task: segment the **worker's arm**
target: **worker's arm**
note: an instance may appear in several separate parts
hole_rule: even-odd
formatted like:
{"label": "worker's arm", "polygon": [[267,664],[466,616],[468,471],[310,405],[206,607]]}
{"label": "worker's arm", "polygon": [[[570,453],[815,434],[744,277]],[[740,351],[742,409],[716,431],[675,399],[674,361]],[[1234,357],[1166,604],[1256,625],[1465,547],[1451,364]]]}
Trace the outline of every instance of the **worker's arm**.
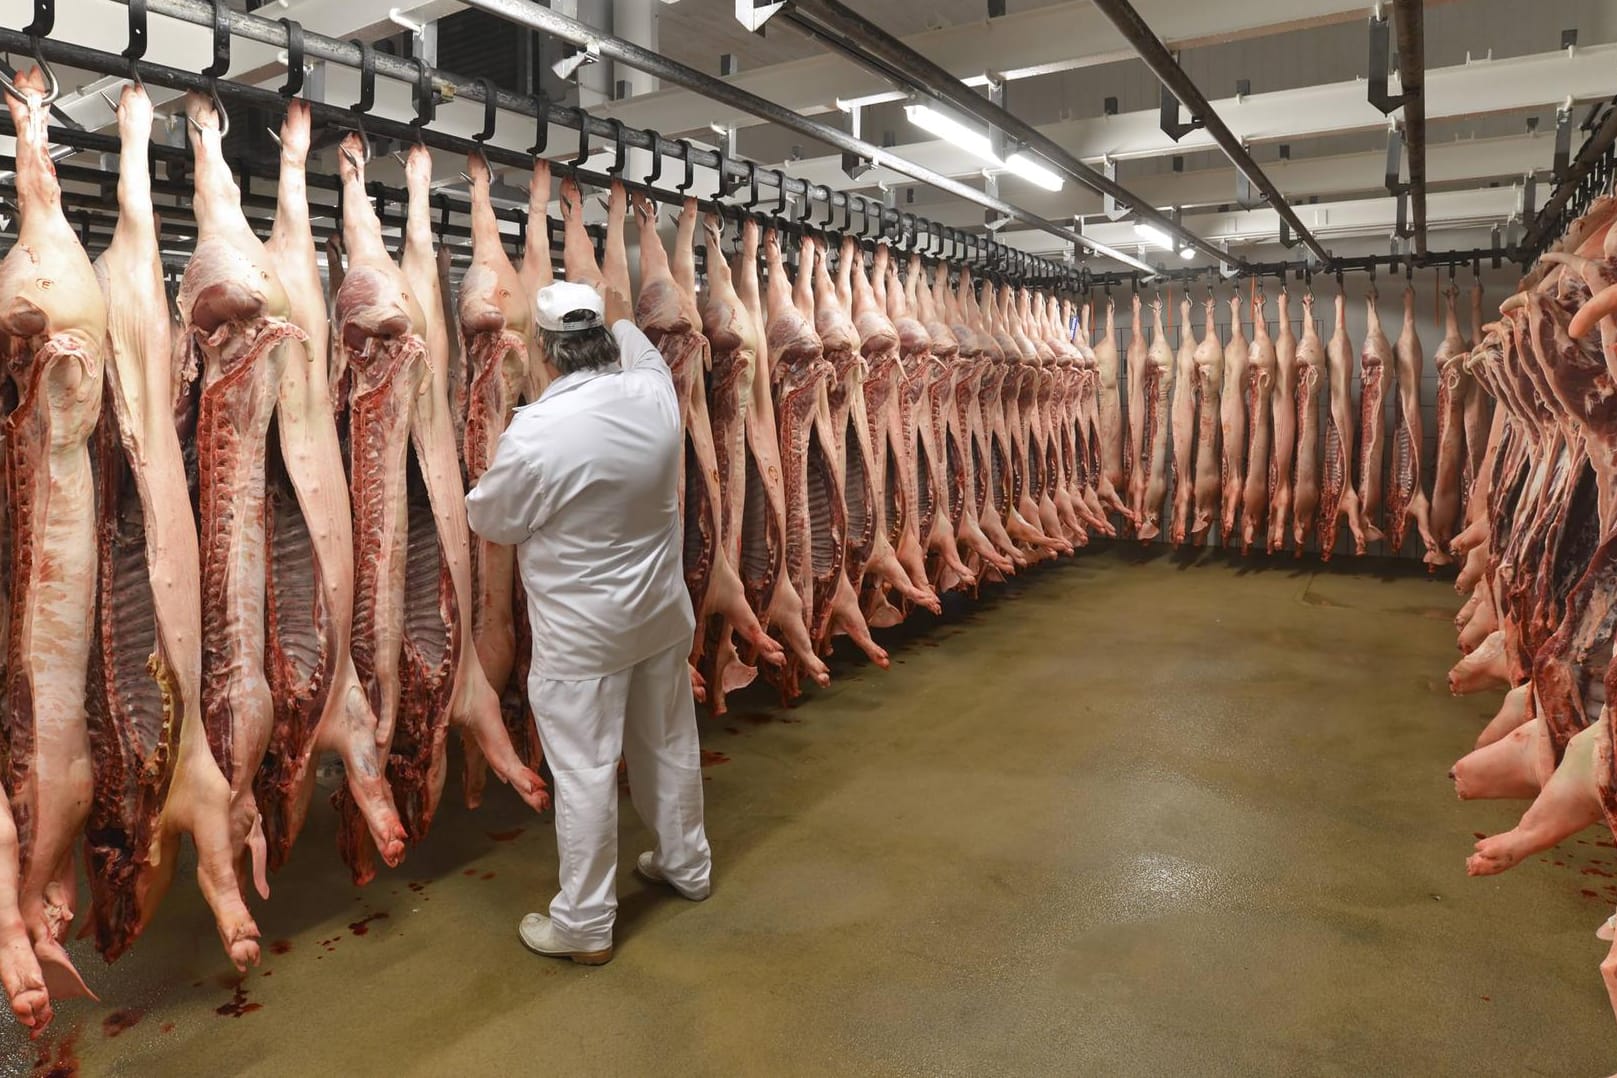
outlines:
{"label": "worker's arm", "polygon": [[513,430],[508,429],[499,439],[494,460],[465,499],[471,531],[484,539],[503,545],[514,545],[527,539],[543,521],[542,486],[535,462],[524,452]]}
{"label": "worker's arm", "polygon": [[622,369],[626,371],[642,370],[662,373],[672,386],[672,375],[662,355],[632,320],[632,312],[627,299],[619,290],[609,287],[605,291],[605,319],[619,346]]}

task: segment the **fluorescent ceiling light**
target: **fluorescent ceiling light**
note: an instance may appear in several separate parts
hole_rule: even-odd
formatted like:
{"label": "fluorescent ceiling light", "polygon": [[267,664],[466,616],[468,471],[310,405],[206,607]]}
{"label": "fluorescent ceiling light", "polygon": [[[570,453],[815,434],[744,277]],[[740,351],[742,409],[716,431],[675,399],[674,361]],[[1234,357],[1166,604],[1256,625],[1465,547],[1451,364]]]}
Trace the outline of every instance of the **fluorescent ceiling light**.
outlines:
{"label": "fluorescent ceiling light", "polygon": [[1018,152],[1003,160],[995,155],[988,135],[965,124],[945,113],[924,104],[910,104],[905,107],[906,117],[914,125],[991,165],[1002,168],[1047,190],[1060,191],[1064,185],[1063,179],[1053,171],[1038,162],[1029,154]]}
{"label": "fluorescent ceiling light", "polygon": [[911,123],[983,160],[997,165],[1003,163],[992,153],[990,139],[986,134],[974,130],[945,113],[923,104],[913,104],[905,107],[906,116]]}
{"label": "fluorescent ceiling light", "polygon": [[1008,170],[1017,175],[1042,188],[1053,192],[1060,191],[1064,184],[1062,178],[1053,171],[1040,164],[1029,154],[1018,152],[1010,156],[1005,163]]}
{"label": "fluorescent ceiling light", "polygon": [[1161,249],[1172,251],[1176,249],[1177,245],[1167,233],[1153,225],[1146,222],[1135,222],[1134,227],[1134,233],[1152,245]]}

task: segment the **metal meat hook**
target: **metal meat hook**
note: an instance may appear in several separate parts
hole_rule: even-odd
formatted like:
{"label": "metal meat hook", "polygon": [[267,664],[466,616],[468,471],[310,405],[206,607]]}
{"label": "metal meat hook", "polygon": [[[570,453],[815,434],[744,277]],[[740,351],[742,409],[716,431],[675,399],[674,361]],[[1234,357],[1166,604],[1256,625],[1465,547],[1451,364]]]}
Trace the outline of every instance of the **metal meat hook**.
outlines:
{"label": "metal meat hook", "polygon": [[39,39],[35,38],[33,44],[33,57],[39,69],[46,78],[47,86],[45,93],[36,106],[25,93],[18,89],[12,79],[0,72],[0,89],[17,100],[32,107],[46,107],[55,102],[60,95],[60,87],[56,74],[43,57]]}

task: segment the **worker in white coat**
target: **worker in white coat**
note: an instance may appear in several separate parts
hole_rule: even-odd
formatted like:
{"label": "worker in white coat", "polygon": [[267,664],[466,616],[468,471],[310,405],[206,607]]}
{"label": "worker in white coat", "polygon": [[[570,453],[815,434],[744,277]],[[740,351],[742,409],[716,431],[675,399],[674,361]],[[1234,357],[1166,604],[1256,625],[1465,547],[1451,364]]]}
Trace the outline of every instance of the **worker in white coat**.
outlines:
{"label": "worker in white coat", "polygon": [[553,379],[538,401],[518,409],[498,444],[494,460],[466,500],[471,529],[488,541],[516,545],[534,644],[528,691],[554,781],[560,886],[546,916],[531,912],[520,921],[520,939],[534,952],[593,965],[611,961],[616,908],[618,760],[626,760],[634,808],[658,842],[638,859],[637,872],[693,901],[709,894],[711,855],[705,832],[699,746],[688,663],[695,621],[683,575],[677,480],[683,461],[682,426],[672,374],[661,355],[631,320],[627,297],[608,287],[606,298],[584,283],[558,282],[538,292],[536,313]]}

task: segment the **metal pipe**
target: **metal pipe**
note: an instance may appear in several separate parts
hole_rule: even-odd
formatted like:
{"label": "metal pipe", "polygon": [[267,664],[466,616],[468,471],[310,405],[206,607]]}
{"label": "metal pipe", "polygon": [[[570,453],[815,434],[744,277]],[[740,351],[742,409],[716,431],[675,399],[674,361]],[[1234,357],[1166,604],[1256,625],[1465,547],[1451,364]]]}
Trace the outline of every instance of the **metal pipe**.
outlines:
{"label": "metal pipe", "polygon": [[[1478,248],[1431,254],[1419,261],[1423,268],[1447,266],[1468,266],[1498,257],[1512,262],[1531,261],[1532,256],[1520,248],[1506,249]],[[1313,272],[1322,276],[1339,272],[1368,272],[1375,269],[1402,267],[1411,261],[1411,255],[1336,256],[1328,272],[1315,264]],[[1308,273],[1310,266],[1302,260],[1253,263],[1237,276],[1243,278],[1275,277]],[[1089,273],[1084,276],[1085,288],[1126,284],[1133,280],[1131,275],[1114,273]],[[1206,268],[1185,267],[1165,270],[1158,275],[1163,280],[1189,281],[1208,274]]]}
{"label": "metal pipe", "polygon": [[1423,0],[1394,0],[1394,20],[1398,45],[1398,66],[1403,102],[1404,131],[1408,164],[1411,223],[1416,254],[1424,256],[1427,252],[1426,175],[1426,140],[1423,84],[1425,75],[1423,16]]}
{"label": "metal pipe", "polygon": [[[901,78],[903,82],[1000,130],[1025,145],[1075,181],[1130,208],[1139,219],[1216,259],[1240,262],[1229,253],[1189,231],[1115,181],[1087,165],[1030,124],[978,94],[941,67],[836,0],[796,0],[783,12],[796,26],[809,27],[814,19],[822,23],[818,39],[831,42],[848,56],[886,76]],[[471,0],[476,6],[492,2],[524,2],[520,0]]]}
{"label": "metal pipe", "polygon": [[1268,177],[1218,115],[1208,99],[1184,71],[1167,47],[1156,35],[1128,0],[1095,0],[1096,7],[1111,21],[1163,84],[1203,125],[1236,168],[1259,190],[1294,234],[1328,267],[1331,262],[1330,254],[1300,220],[1279,189]]}
{"label": "metal pipe", "polygon": [[[685,160],[738,179],[748,177],[746,163],[691,144],[592,116],[586,110],[548,103],[545,122],[588,132],[608,141],[621,134],[627,146]],[[543,8],[522,5],[538,12],[539,24],[514,15],[495,5],[483,9],[587,48],[592,42],[599,42],[601,54],[636,67],[630,56],[649,57],[656,62],[642,69],[662,77],[666,66],[704,81],[688,87],[729,101],[742,92],[659,55],[600,34],[589,27]],[[991,206],[986,195],[942,176],[934,186],[1006,214],[1014,211],[1020,220],[1078,242],[1096,253],[1115,258],[1149,273],[1156,271],[1128,255],[1084,240],[1076,233],[993,199]],[[281,22],[230,10],[224,17],[232,34],[283,50],[287,47],[287,29]],[[356,45],[305,30],[303,35],[305,58],[358,68],[361,62],[361,49]],[[211,28],[215,16],[211,0],[147,0],[150,12]],[[825,199],[833,207],[847,207],[849,194],[769,172],[759,174],[763,186],[782,188],[789,195]],[[445,95],[477,102],[485,101],[483,86],[476,80],[437,69],[431,73],[435,87]],[[373,50],[375,70],[378,74],[413,85],[419,74],[414,62]],[[498,108],[529,117],[539,116],[539,99],[496,89]],[[471,146],[468,142],[428,130],[421,133],[428,145],[463,151]],[[403,136],[413,141],[417,129],[367,116],[367,129],[392,136],[389,127],[410,133]],[[493,145],[487,147],[489,160],[513,166],[527,165],[527,159]],[[9,42],[30,42],[24,35],[0,31],[0,47],[25,51],[26,46]],[[861,142],[857,146],[881,156],[885,165],[897,171],[900,160],[877,147]],[[345,115],[349,111],[312,102],[316,118]],[[828,142],[832,137],[847,138],[838,129],[817,123],[815,137]],[[117,57],[118,67],[78,64],[110,74],[125,74],[128,63]],[[268,100],[277,96],[272,90],[251,102],[257,106],[280,112]],[[795,114],[749,95],[744,95],[796,119]],[[1045,261],[1044,266],[1053,277],[1064,268]],[[669,201],[667,192],[647,189],[648,194]],[[190,83],[170,83],[182,89],[207,89]],[[1004,253],[1008,249],[990,242],[989,253]],[[882,211],[884,225],[897,211]],[[153,65],[142,63],[142,72],[154,70]],[[81,50],[84,55],[110,55]],[[528,11],[516,10],[515,15],[526,16]]]}
{"label": "metal pipe", "polygon": [[[283,111],[286,103],[277,90],[242,85],[226,80],[214,81],[197,73],[142,61],[139,74],[149,83],[177,89],[216,92],[223,101],[250,105],[273,115]],[[375,116],[364,118],[368,135],[410,142],[419,139],[427,145],[453,152],[483,151],[491,163],[528,167],[533,161],[529,154],[456,137]],[[128,75],[128,62],[120,56],[46,38],[38,44],[45,61],[118,77]],[[119,139],[112,134],[51,126],[49,139],[60,145],[101,153],[117,152]],[[1040,257],[1027,264],[1026,281],[1069,282],[1076,276],[1072,269]],[[350,127],[357,116],[352,110],[310,101],[313,118],[329,126]],[[985,269],[1009,256],[1010,249],[986,239],[975,248],[976,263],[964,258],[955,261]],[[22,51],[34,47],[30,39],[22,33],[0,26],[0,50]],[[626,180],[625,186],[663,202],[681,204],[686,196]],[[151,149],[153,160],[188,162],[188,150],[154,143]],[[341,185],[335,176],[310,173],[310,188],[337,190]],[[605,187],[613,178],[598,173],[572,170],[581,182]],[[402,205],[405,192],[368,182],[367,191],[381,194]],[[808,231],[801,223],[780,220],[773,226],[791,234]],[[509,220],[526,220],[521,209],[496,210],[497,215]],[[0,134],[11,130],[9,117],[0,114]],[[465,213],[467,204],[457,200],[451,211]],[[262,196],[247,196],[243,205],[253,205]],[[821,198],[831,193],[825,188],[814,189]],[[705,202],[706,207],[726,209],[718,203]],[[449,234],[458,235],[463,229],[453,226]],[[726,168],[741,167],[727,158]],[[318,214],[323,207],[317,204],[310,209]],[[240,162],[233,165],[248,174]],[[773,172],[761,176],[774,180]]]}
{"label": "metal pipe", "polygon": [[1529,226],[1520,243],[1520,249],[1535,257],[1555,238],[1551,231],[1552,226],[1577,193],[1580,186],[1604,155],[1617,141],[1617,100],[1614,100],[1596,130],[1591,133],[1571,163],[1560,183]]}
{"label": "metal pipe", "polygon": [[[593,48],[605,57],[655,75],[659,80],[689,89],[839,149],[857,154],[875,164],[1049,233],[1152,274],[1157,271],[1138,259],[1085,238],[1082,234],[909,161],[821,121],[804,116],[651,51],[598,31],[527,0],[466,0],[470,6],[582,47]],[[784,187],[789,194],[802,182],[788,179]],[[884,227],[890,214],[896,222],[897,210],[882,210]],[[1209,244],[1200,241],[1208,252],[1227,257]]]}

